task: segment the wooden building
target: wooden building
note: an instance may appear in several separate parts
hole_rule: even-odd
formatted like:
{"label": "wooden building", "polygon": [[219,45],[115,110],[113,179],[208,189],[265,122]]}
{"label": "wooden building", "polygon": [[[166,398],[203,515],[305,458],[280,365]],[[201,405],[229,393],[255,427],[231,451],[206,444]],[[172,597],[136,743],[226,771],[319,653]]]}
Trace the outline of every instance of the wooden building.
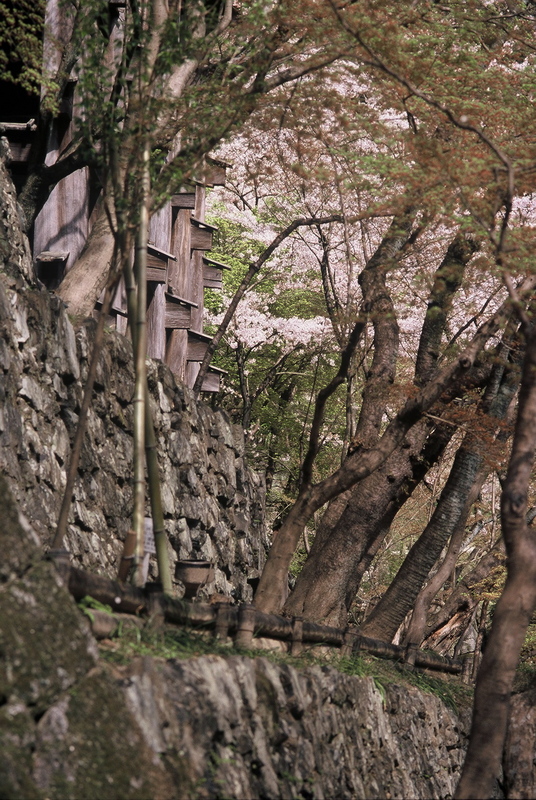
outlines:
{"label": "wooden building", "polygon": [[[204,288],[221,289],[223,265],[207,257],[215,228],[205,222],[206,187],[225,184],[226,164],[214,159],[207,159],[202,179],[184,188],[151,218],[149,228],[147,290],[148,355],[166,362],[181,382],[192,387],[210,339],[203,332]],[[98,196],[91,181],[88,168],[82,168],[66,177],[55,186],[36,219],[31,242],[37,275],[49,289],[54,290],[79,256],[91,229],[92,211]],[[0,134],[9,140],[12,160],[10,166],[15,182],[20,185],[23,181],[38,110],[37,100],[11,86],[10,94],[0,106]],[[67,84],[59,115],[55,120],[47,148],[46,165],[52,165],[72,138],[73,110],[76,104],[76,80]],[[60,0],[47,0],[46,27],[49,42],[59,42],[67,33]],[[126,294],[121,284],[114,299],[111,322],[122,334],[127,332]],[[48,46],[45,34],[44,54],[45,68],[53,72],[60,63],[57,45]],[[219,391],[221,370],[211,367],[203,383],[203,391]],[[120,35],[122,2],[113,2],[114,13],[110,33],[111,40]]]}

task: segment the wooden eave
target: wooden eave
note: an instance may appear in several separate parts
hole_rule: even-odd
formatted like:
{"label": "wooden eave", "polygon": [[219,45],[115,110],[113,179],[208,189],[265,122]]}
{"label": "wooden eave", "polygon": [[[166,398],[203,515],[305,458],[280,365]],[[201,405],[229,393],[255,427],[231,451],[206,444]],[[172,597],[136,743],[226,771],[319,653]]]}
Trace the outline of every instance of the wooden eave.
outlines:
{"label": "wooden eave", "polygon": [[171,260],[176,260],[175,256],[151,244],[147,245],[147,280],[153,282],[167,284],[167,278],[168,262]]}
{"label": "wooden eave", "polygon": [[217,269],[224,270],[229,270],[232,268],[231,267],[227,265],[217,261],[207,256],[203,256],[203,261],[211,266],[212,266]]}
{"label": "wooden eave", "polygon": [[184,329],[189,329],[192,319],[192,310],[193,304],[166,293],[165,296],[165,309],[164,326],[166,330]]}
{"label": "wooden eave", "polygon": [[217,290],[221,290],[223,287],[222,273],[224,269],[231,269],[226,265],[224,265],[214,260],[203,256],[203,287]]}
{"label": "wooden eave", "polygon": [[[128,310],[124,307],[122,307],[118,302],[116,305],[115,299],[110,309],[109,315],[112,316],[116,315],[121,317],[128,318]],[[95,302],[95,309],[100,310],[103,304],[101,298]]]}
{"label": "wooden eave", "polygon": [[227,372],[216,367],[209,366],[204,378],[201,388],[201,391],[214,393],[220,391],[221,387],[221,380],[222,376],[227,374]]}
{"label": "wooden eave", "polygon": [[43,251],[35,257],[35,260],[42,263],[49,263],[55,261],[65,262],[68,260],[70,253],[69,251]]}
{"label": "wooden eave", "polygon": [[192,216],[190,219],[191,223],[196,227],[214,232],[218,230],[218,227],[211,225]]}
{"label": "wooden eave", "polygon": [[172,300],[174,300],[193,308],[198,308],[198,304],[194,302],[181,297],[175,293],[170,289],[166,293],[166,297]]}
{"label": "wooden eave", "polygon": [[208,370],[210,372],[212,372],[222,376],[224,375],[228,375],[229,374],[227,370],[222,369],[215,366],[209,365]]}
{"label": "wooden eave", "polygon": [[5,135],[8,141],[10,150],[10,161],[14,164],[21,164],[28,161],[35,130],[37,126],[33,118],[25,122],[0,122],[0,135]]}
{"label": "wooden eave", "polygon": [[208,345],[212,340],[211,336],[192,329],[188,331],[188,336],[203,343]]}
{"label": "wooden eave", "polygon": [[150,253],[158,258],[167,260],[171,260],[176,261],[176,256],[157,247],[153,244],[149,243],[147,246],[148,253]]}
{"label": "wooden eave", "polygon": [[190,235],[190,246],[192,250],[196,250],[207,251],[212,249],[213,234],[217,229],[217,227],[204,222],[192,216],[190,219],[191,226]]}
{"label": "wooden eave", "polygon": [[17,132],[33,132],[37,130],[37,126],[36,122],[34,118],[33,118],[24,123],[16,122],[0,122],[0,133],[9,133],[10,131]]}
{"label": "wooden eave", "polygon": [[206,156],[206,160],[207,164],[214,165],[225,168],[232,168],[233,164],[222,159],[217,158],[209,155],[210,156]]}
{"label": "wooden eave", "polygon": [[189,329],[188,332],[188,338],[186,358],[187,362],[202,362],[209,344],[212,340],[212,337],[202,333]]}
{"label": "wooden eave", "polygon": [[207,157],[205,161],[205,166],[203,172],[204,184],[210,187],[218,185],[224,186],[226,182],[226,172],[232,165],[222,160],[211,157]]}

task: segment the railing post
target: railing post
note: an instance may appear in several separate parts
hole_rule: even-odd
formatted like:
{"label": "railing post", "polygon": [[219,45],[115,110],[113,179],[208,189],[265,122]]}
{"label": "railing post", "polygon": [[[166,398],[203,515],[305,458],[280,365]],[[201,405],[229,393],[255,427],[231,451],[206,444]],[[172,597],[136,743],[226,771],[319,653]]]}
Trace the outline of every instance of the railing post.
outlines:
{"label": "railing post", "polygon": [[216,616],[214,634],[214,640],[221,642],[225,642],[227,639],[230,619],[229,606],[225,603],[219,603],[216,608]]}
{"label": "railing post", "polygon": [[235,646],[247,649],[251,647],[254,631],[256,614],[256,610],[254,606],[249,604],[244,604],[239,607],[238,614],[237,629],[234,641]]}
{"label": "railing post", "polygon": [[163,588],[161,582],[157,582],[155,583],[147,583],[144,588],[144,592],[147,598],[147,606],[150,618],[154,627],[158,628],[163,627],[165,620],[165,598],[163,594]]}
{"label": "railing post", "polygon": [[352,655],[354,649],[358,649],[358,645],[360,637],[356,628],[348,626],[344,632],[343,643],[341,647],[341,657],[348,657]]}
{"label": "railing post", "polygon": [[413,643],[408,643],[406,646],[404,656],[404,661],[406,665],[413,668],[415,665],[417,655],[419,648],[417,644]]}
{"label": "railing post", "polygon": [[462,658],[462,669],[461,674],[462,682],[466,684],[470,684],[472,680],[473,676],[474,658],[475,654],[471,652],[463,655]]}
{"label": "railing post", "polygon": [[303,646],[303,617],[298,616],[292,618],[292,635],[291,648],[290,652],[292,656],[297,656],[302,652]]}

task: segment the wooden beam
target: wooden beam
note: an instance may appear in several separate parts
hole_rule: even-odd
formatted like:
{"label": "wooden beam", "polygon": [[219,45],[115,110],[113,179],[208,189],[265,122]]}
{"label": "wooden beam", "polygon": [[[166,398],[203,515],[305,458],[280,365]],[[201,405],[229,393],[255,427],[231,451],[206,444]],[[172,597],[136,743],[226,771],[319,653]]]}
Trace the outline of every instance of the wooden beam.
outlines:
{"label": "wooden beam", "polygon": [[165,324],[166,302],[165,285],[161,283],[148,282],[148,288],[147,331],[147,354],[150,358],[154,358],[164,360],[166,348],[166,337]]}
{"label": "wooden beam", "polygon": [[148,255],[151,255],[164,261],[172,260],[175,261],[176,259],[175,255],[162,249],[151,243],[147,244]]}
{"label": "wooden beam", "polygon": [[209,256],[203,255],[203,262],[216,268],[222,270],[230,270],[231,268],[230,266],[217,261]]}
{"label": "wooden beam", "polygon": [[187,329],[166,329],[166,337],[167,335],[165,362],[177,377],[179,381],[184,381],[185,377],[187,342]]}
{"label": "wooden beam", "polygon": [[211,340],[211,337],[196,331],[188,330],[188,336],[187,359],[189,361],[197,361],[201,362],[203,360],[207,347]]}
{"label": "wooden beam", "polygon": [[203,265],[203,284],[204,288],[223,289],[222,272],[221,268],[215,267],[211,264],[204,262]]}
{"label": "wooden beam", "polygon": [[195,209],[195,198],[196,200],[195,192],[187,192],[173,195],[171,199],[171,206],[174,208],[191,209]]}
{"label": "wooden beam", "polygon": [[191,322],[191,311],[192,305],[170,295],[166,293],[165,300],[165,329],[189,329]]}
{"label": "wooden beam", "polygon": [[231,165],[226,162],[208,157],[203,170],[203,178],[206,186],[214,186],[219,185],[224,186],[226,183],[226,171]]}
{"label": "wooden beam", "polygon": [[147,268],[147,281],[165,284],[167,283],[167,267],[162,268],[159,266],[153,264],[149,265],[148,263]]}
{"label": "wooden beam", "polygon": [[[220,391],[221,385],[221,376],[228,373],[227,372],[214,367],[209,367],[208,371],[203,381],[201,391],[206,392],[216,392]],[[193,386],[197,377],[200,366],[200,361],[188,361],[186,366],[185,379],[188,386]]]}
{"label": "wooden beam", "polygon": [[208,224],[191,217],[191,241],[190,245],[192,250],[210,250],[212,247],[213,232],[217,230],[217,228]]}

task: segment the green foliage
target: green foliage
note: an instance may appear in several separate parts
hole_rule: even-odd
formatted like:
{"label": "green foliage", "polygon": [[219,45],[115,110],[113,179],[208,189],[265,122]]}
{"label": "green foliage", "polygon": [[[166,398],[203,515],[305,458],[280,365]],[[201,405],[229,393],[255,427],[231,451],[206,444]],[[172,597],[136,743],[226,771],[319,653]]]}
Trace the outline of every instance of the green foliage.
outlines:
{"label": "green foliage", "polygon": [[347,673],[373,677],[376,685],[385,688],[391,684],[395,685],[406,684],[416,687],[425,693],[435,695],[446,705],[456,711],[460,711],[471,706],[473,697],[473,689],[460,681],[457,677],[441,674],[437,675],[411,668],[396,662],[364,654],[357,659],[352,658],[340,665],[339,669]]}
{"label": "green foliage", "polygon": [[520,661],[523,665],[525,669],[529,670],[529,669],[536,673],[536,622],[532,622],[528,627],[523,646],[522,647],[520,657]]}
{"label": "green foliage", "polygon": [[287,319],[295,317],[302,319],[309,319],[326,314],[325,303],[322,294],[317,290],[310,288],[298,288],[287,289],[281,292],[273,301],[269,303],[268,308],[273,315]]}
{"label": "green foliage", "polygon": [[[326,308],[317,270],[293,275],[293,258],[290,248],[282,247],[263,267],[242,303],[250,313],[251,325],[263,326],[266,338],[251,343],[248,332],[232,326],[214,359],[215,365],[227,371],[223,396],[218,399],[235,421],[256,429],[254,449],[256,461],[267,469],[273,517],[282,516],[295,495],[300,466],[307,440],[315,393],[333,376],[336,360],[331,351],[336,346],[331,336],[305,343],[290,344],[285,334],[280,332],[281,320],[288,320],[297,332],[303,322],[326,316]],[[225,298],[234,295],[249,266],[265,251],[266,243],[258,238],[265,229],[261,224],[257,233],[255,219],[249,226],[233,218],[225,206],[215,201],[208,220],[218,227],[211,256],[230,267],[223,272],[224,293],[222,298],[209,291],[205,293],[206,308],[220,314],[226,303]],[[326,429],[329,433],[317,461],[315,474],[319,477],[330,471],[340,458],[341,444],[344,433],[344,413],[339,392],[328,404]],[[253,216],[260,219],[260,213]]]}
{"label": "green foliage", "polygon": [[38,95],[41,89],[42,78],[43,31],[45,7],[45,0],[0,0],[0,79],[21,86],[27,93]]}
{"label": "green foliage", "polygon": [[113,612],[111,606],[102,603],[88,595],[87,595],[78,602],[78,606],[87,617],[93,622],[94,620],[94,615],[92,614],[92,610],[97,610],[111,615]]}

